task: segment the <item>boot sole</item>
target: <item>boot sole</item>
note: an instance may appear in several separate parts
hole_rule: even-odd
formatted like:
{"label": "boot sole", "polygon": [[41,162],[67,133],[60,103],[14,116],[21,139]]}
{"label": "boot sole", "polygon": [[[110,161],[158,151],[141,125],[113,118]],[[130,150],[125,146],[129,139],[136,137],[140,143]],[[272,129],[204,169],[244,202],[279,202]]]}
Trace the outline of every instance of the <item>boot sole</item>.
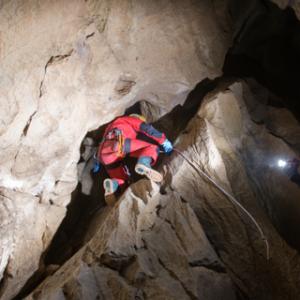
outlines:
{"label": "boot sole", "polygon": [[147,177],[149,179],[155,182],[160,182],[163,180],[163,176],[158,172],[157,171],[142,164],[137,164],[135,167],[135,172],[139,174],[139,175],[143,175]]}

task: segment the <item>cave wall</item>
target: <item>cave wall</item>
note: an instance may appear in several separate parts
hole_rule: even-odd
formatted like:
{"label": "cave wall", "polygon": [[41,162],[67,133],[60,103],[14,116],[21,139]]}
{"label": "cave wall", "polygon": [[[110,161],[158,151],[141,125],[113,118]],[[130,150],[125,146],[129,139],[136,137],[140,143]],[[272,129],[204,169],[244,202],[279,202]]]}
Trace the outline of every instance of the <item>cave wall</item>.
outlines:
{"label": "cave wall", "polygon": [[300,67],[300,60],[299,56],[300,48],[300,24],[295,7],[300,5],[293,1],[272,1],[276,3],[282,2],[280,7],[270,1],[253,0],[240,1],[232,0],[227,2],[228,4],[227,9],[230,13],[232,22],[233,36],[233,44],[227,55],[224,67],[224,73],[227,75],[241,77],[253,77],[278,96],[273,98],[273,104],[279,106],[289,108],[300,121],[300,106],[298,100],[300,96],[298,86],[298,71]]}
{"label": "cave wall", "polygon": [[[129,187],[114,207],[108,207],[97,214],[91,226],[91,240],[56,272],[50,276],[25,299],[225,299],[253,299],[257,300],[276,299],[297,299],[299,294],[300,255],[288,244],[284,232],[278,233],[291,221],[285,212],[295,211],[293,229],[298,229],[299,212],[296,205],[300,195],[299,187],[293,183],[275,166],[268,159],[276,159],[277,155],[286,154],[293,155],[294,151],[280,138],[274,136],[265,123],[271,112],[265,114],[261,123],[255,122],[255,117],[272,108],[261,104],[260,114],[252,109],[255,99],[253,83],[237,82],[230,84],[223,84],[206,96],[197,113],[175,141],[176,147],[185,157],[177,152],[165,159],[160,171],[166,173],[162,187],[147,180],[140,180]],[[255,218],[267,239],[269,247],[269,258],[265,244],[250,218],[199,173],[199,167],[238,200]],[[294,240],[299,240],[295,230]],[[187,159],[196,165],[195,169]]]}
{"label": "cave wall", "polygon": [[1,292],[2,299],[11,299],[43,261],[40,257],[47,247],[64,216],[71,193],[77,185],[77,166],[80,145],[86,133],[113,119],[136,101],[145,100],[158,105],[165,111],[184,101],[186,96],[196,83],[205,78],[213,78],[220,75],[226,52],[229,46],[229,32],[225,33],[217,20],[213,4],[209,1],[110,1],[19,1],[1,1],[0,12],[0,44],[1,74],[0,87],[1,110],[0,141],[1,153],[0,157],[1,217],[3,230],[0,266]]}
{"label": "cave wall", "polygon": [[[122,298],[189,299],[297,299],[299,292],[299,248],[299,188],[274,166],[277,158],[299,156],[299,123],[288,109],[267,105],[279,98],[252,82],[238,82],[221,86],[207,96],[195,116],[176,141],[176,146],[236,197],[255,217],[263,228],[270,245],[270,260],[266,259],[266,249],[252,223],[217,190],[207,182],[178,153],[164,159],[161,171],[167,173],[162,188],[143,179],[128,189],[114,208],[104,208],[94,216],[86,237],[86,245],[62,266],[44,266],[45,252],[66,213],[66,208],[78,181],[91,180],[81,175],[80,146],[87,133],[106,123],[139,101],[152,120],[156,120],[184,101],[195,85],[207,78],[213,79],[221,75],[226,53],[232,41],[243,40],[240,50],[255,54],[247,44],[253,23],[257,30],[257,19],[265,22],[266,2],[260,1],[199,1],[66,1],[13,1],[0,2],[0,95],[1,103],[0,120],[0,198],[1,235],[0,262],[0,299],[13,299],[36,270],[49,276],[27,299],[118,299]],[[178,133],[180,109],[173,119],[162,121],[162,128]],[[295,1],[274,1],[282,8],[290,7],[299,15],[299,4]]]}

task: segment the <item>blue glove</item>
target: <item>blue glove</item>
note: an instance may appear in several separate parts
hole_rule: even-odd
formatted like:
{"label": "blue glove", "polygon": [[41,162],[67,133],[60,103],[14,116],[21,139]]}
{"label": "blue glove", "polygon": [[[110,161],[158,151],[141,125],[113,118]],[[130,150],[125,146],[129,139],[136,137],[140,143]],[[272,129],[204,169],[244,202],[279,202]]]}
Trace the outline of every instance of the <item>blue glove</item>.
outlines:
{"label": "blue glove", "polygon": [[101,164],[97,161],[95,161],[93,167],[92,171],[94,174],[98,173],[101,169]]}
{"label": "blue glove", "polygon": [[161,145],[165,153],[171,153],[173,150],[173,146],[171,142],[167,139],[166,139],[162,145]]}

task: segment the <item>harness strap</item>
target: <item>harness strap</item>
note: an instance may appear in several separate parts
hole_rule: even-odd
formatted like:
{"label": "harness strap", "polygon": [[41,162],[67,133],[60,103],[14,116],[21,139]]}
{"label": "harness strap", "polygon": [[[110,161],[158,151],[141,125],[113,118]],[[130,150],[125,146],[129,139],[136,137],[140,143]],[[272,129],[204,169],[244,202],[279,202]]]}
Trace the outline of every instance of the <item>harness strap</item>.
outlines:
{"label": "harness strap", "polygon": [[118,128],[114,128],[108,132],[103,136],[102,140],[99,145],[98,153],[100,153],[103,147],[104,147],[105,141],[115,141],[115,142],[117,146],[116,152],[118,157],[121,158],[122,158],[126,155],[125,154],[123,150],[125,140],[121,130]]}
{"label": "harness strap", "polygon": [[124,137],[122,133],[118,135],[118,157],[124,157],[125,155],[123,151],[124,139]]}

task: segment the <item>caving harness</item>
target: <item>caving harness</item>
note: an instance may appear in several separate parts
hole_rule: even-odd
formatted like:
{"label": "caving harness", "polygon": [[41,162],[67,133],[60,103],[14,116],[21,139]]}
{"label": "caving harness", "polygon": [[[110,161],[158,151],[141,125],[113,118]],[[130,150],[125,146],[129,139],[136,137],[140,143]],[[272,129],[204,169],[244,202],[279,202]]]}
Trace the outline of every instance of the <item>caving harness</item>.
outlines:
{"label": "caving harness", "polygon": [[100,171],[101,167],[101,162],[99,158],[99,154],[103,147],[107,147],[108,148],[110,152],[116,153],[117,157],[122,158],[124,158],[125,154],[123,150],[125,140],[121,130],[117,128],[114,128],[111,130],[104,136],[99,144],[98,148],[95,152],[93,156],[94,161],[94,165],[93,172],[96,173]]}
{"label": "caving harness", "polygon": [[114,128],[111,130],[105,135],[100,143],[99,151],[104,147],[106,146],[106,142],[110,143],[111,152],[113,152],[117,153],[117,156],[121,158],[125,157],[124,156],[123,148],[125,140],[121,130],[117,128]]}
{"label": "caving harness", "polygon": [[268,261],[270,257],[269,250],[269,244],[267,239],[263,231],[260,226],[255,219],[247,209],[241,204],[228,192],[222,187],[214,180],[202,170],[201,166],[196,162],[191,161],[183,152],[178,149],[174,147],[174,151],[184,158],[188,163],[190,165],[199,173],[210,182],[228,198],[232,203],[243,211],[250,219],[254,224],[258,231],[261,237],[261,240],[265,243],[266,249],[266,257]]}

